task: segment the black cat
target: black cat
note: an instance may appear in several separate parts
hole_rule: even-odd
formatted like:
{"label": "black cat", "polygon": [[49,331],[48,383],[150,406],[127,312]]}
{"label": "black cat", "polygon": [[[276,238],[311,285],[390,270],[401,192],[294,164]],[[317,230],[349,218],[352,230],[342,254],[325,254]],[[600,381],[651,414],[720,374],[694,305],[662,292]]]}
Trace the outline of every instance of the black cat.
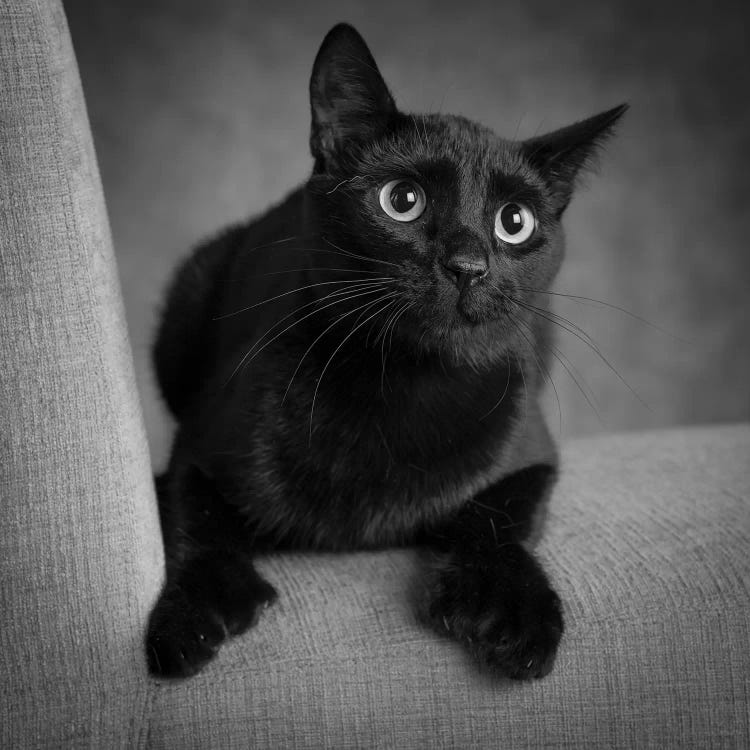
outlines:
{"label": "black cat", "polygon": [[255,553],[284,548],[343,550],[410,544],[425,544],[434,550],[429,615],[436,627],[463,642],[495,671],[516,678],[540,677],[550,672],[563,629],[560,601],[529,549],[529,538],[556,477],[556,453],[538,407],[550,336],[543,298],[564,257],[561,220],[578,173],[624,111],[624,105],[548,135],[512,143],[461,116],[407,115],[398,110],[364,41],[352,27],[342,24],[329,31],[315,60],[310,85],[314,169],[309,181],[264,215],[203,245],[181,266],[171,286],[154,353],[159,384],[179,424],[168,469],[157,481],[168,577],[149,624],[146,653],[153,674],[187,677],[202,668],[228,636],[245,631],[277,594],[253,567]]}

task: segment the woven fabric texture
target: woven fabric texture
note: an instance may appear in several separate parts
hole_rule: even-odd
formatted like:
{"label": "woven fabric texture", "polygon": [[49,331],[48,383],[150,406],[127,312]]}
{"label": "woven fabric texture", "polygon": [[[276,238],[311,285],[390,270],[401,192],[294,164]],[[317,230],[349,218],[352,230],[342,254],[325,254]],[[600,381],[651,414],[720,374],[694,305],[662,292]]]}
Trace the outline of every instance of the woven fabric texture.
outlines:
{"label": "woven fabric texture", "polygon": [[281,555],[263,560],[262,569],[281,596],[254,630],[227,645],[214,663],[188,683],[161,686],[154,692],[150,720],[154,747],[235,747],[245,741],[262,748],[369,747],[490,748],[745,748],[750,746],[750,432],[749,426],[633,434],[574,442],[563,448],[564,468],[539,552],[564,601],[567,629],[554,671],[544,680],[521,684],[482,675],[460,646],[423,628],[415,614],[422,596],[423,555],[411,549],[349,555]]}
{"label": "woven fabric texture", "polygon": [[0,7],[0,682],[0,748],[34,745],[108,747],[130,722],[136,724],[146,687],[142,655],[142,623],[161,582],[161,548],[147,451],[102,194],[75,61],[61,6],[46,0],[3,0]]}
{"label": "woven fabric texture", "polygon": [[146,675],[143,650],[144,624],[162,580],[163,561],[147,451],[103,201],[75,62],[60,4],[41,0],[6,0],[0,7],[0,558],[0,747],[183,748],[457,747],[750,747],[750,595],[750,426],[721,427],[604,437],[565,445],[562,477],[539,552],[565,602],[568,628],[553,675],[526,685],[492,678],[478,670],[461,647],[422,626],[417,616],[426,559],[418,550],[389,550],[340,556],[289,554],[266,557],[259,564],[281,596],[253,631],[229,643],[203,673],[184,683],[157,683]]}

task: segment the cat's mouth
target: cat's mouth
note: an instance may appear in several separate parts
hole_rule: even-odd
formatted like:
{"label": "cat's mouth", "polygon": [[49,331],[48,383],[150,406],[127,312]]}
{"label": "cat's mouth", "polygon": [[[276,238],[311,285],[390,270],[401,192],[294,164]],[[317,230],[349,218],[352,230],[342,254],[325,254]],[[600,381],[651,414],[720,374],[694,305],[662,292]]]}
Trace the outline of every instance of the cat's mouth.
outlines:
{"label": "cat's mouth", "polygon": [[509,314],[508,304],[504,295],[486,285],[480,280],[467,279],[458,289],[458,294],[455,308],[461,319],[465,322],[476,325],[505,317]]}

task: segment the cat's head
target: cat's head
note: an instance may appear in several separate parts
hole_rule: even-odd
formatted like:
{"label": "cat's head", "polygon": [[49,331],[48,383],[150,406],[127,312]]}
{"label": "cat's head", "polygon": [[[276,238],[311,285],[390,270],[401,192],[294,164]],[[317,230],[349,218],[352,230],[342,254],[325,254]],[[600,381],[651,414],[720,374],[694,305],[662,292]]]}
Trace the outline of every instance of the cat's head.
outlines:
{"label": "cat's head", "polygon": [[[399,313],[398,335],[427,350],[449,351],[459,361],[464,357],[476,362],[503,350],[503,343],[515,340],[530,316],[528,305],[535,296],[533,290],[546,290],[560,267],[564,249],[560,219],[572,196],[576,179],[627,107],[623,105],[549,134],[522,141],[510,141],[465,118],[443,114],[413,115],[399,111],[363,39],[351,26],[339,24],[328,33],[315,60],[310,85],[312,120],[310,143],[315,165],[307,190],[315,203],[314,212],[323,241],[366,278],[384,278],[381,296],[383,315]],[[368,311],[378,314],[377,302]]]}

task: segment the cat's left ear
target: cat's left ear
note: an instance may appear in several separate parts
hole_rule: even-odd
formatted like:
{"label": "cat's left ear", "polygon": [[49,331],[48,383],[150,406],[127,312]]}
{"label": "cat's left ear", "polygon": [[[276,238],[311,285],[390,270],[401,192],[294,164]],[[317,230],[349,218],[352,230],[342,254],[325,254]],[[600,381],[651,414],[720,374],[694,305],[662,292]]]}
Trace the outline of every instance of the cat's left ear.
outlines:
{"label": "cat's left ear", "polygon": [[385,128],[397,110],[393,99],[364,40],[352,26],[342,23],[333,27],[326,36],[315,60],[310,82],[310,98],[312,119],[310,145],[317,171],[324,169],[347,151],[374,137]]}
{"label": "cat's left ear", "polygon": [[628,108],[627,103],[619,106],[545,135],[526,140],[522,144],[522,152],[527,161],[542,175],[553,193],[557,215],[560,216],[570,201],[577,177],[582,170],[589,166],[593,157],[604,142],[612,133],[615,125]]}

